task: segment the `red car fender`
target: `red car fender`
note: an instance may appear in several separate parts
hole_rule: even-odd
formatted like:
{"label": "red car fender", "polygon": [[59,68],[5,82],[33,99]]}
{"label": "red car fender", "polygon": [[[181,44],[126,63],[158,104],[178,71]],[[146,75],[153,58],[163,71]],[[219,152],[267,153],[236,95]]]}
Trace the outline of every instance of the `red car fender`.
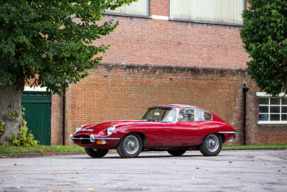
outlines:
{"label": "red car fender", "polygon": [[223,143],[227,141],[233,137],[233,135],[220,133],[220,132],[229,131],[235,131],[235,129],[231,126],[225,122],[213,121],[209,121],[211,122],[198,123],[199,133],[199,135],[198,135],[201,140],[202,141],[207,135],[212,134],[217,134],[222,136],[222,141]]}

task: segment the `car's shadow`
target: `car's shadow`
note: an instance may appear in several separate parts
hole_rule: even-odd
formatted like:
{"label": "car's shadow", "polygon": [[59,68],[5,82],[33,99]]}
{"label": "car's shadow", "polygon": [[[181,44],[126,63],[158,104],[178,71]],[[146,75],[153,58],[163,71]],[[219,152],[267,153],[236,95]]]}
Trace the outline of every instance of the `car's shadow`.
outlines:
{"label": "car's shadow", "polygon": [[[139,157],[133,158],[123,158],[118,155],[115,153],[113,154],[111,154],[101,158],[92,158],[87,155],[86,157],[80,156],[76,157],[76,156],[72,158],[75,159],[147,159],[151,158],[149,159],[158,158],[175,158],[173,157],[180,158],[181,158],[185,159],[183,158],[200,157],[206,157],[202,155],[193,154],[195,155],[189,155],[175,156],[167,155],[169,154],[164,155],[160,155],[152,154],[147,155],[143,154],[138,156]],[[71,157],[68,158],[71,159]]]}
{"label": "car's shadow", "polygon": [[[179,156],[163,155],[150,155],[148,156],[141,156],[135,157],[139,159],[144,158],[175,158],[173,157],[179,158],[198,157],[203,155],[185,155]],[[122,158],[119,156],[110,157],[106,156],[108,157],[104,157],[102,158],[117,159],[131,159],[129,158]]]}

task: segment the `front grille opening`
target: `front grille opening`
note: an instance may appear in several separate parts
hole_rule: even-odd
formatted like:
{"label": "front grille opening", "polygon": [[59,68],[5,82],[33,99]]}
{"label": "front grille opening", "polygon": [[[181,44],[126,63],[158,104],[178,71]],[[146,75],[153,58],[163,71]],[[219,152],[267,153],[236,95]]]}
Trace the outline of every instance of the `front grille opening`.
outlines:
{"label": "front grille opening", "polygon": [[82,141],[81,139],[79,140],[81,144],[92,144],[90,141],[90,136],[83,135],[80,135],[75,137],[76,138],[82,138]]}

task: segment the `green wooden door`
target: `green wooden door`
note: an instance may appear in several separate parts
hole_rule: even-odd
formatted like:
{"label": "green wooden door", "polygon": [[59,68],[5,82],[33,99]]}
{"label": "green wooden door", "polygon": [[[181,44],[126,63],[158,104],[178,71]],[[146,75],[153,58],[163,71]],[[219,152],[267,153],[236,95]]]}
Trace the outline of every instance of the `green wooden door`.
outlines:
{"label": "green wooden door", "polygon": [[27,109],[23,112],[25,113],[24,118],[27,122],[27,126],[32,133],[35,137],[36,140],[40,141],[40,144],[45,145],[50,145],[51,143],[51,97],[50,93],[48,94],[45,92],[24,92],[22,96],[22,104],[25,109]]}

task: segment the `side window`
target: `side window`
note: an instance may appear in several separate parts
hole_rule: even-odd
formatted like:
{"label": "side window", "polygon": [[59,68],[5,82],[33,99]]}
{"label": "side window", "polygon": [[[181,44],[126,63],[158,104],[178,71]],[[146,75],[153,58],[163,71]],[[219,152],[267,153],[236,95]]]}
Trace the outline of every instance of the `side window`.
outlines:
{"label": "side window", "polygon": [[207,120],[211,120],[212,118],[211,114],[210,114],[206,112],[204,112],[204,119]]}
{"label": "side window", "polygon": [[[259,123],[263,123],[261,124],[268,123],[276,124],[278,123],[282,123],[286,124],[287,120],[287,98],[285,97],[273,97],[264,93],[259,93],[261,92],[257,93],[257,96],[259,96]],[[281,95],[284,96],[283,92]]]}
{"label": "side window", "polygon": [[163,121],[166,122],[175,122],[176,120],[176,109],[174,109],[170,112],[169,113],[165,118]]}
{"label": "side window", "polygon": [[194,118],[194,109],[186,108],[185,109],[181,109],[179,112],[179,121],[192,121],[196,120]]}
{"label": "side window", "polygon": [[211,120],[212,118],[211,114],[210,114],[207,112],[200,109],[197,109],[196,112],[195,120],[198,121]]}

